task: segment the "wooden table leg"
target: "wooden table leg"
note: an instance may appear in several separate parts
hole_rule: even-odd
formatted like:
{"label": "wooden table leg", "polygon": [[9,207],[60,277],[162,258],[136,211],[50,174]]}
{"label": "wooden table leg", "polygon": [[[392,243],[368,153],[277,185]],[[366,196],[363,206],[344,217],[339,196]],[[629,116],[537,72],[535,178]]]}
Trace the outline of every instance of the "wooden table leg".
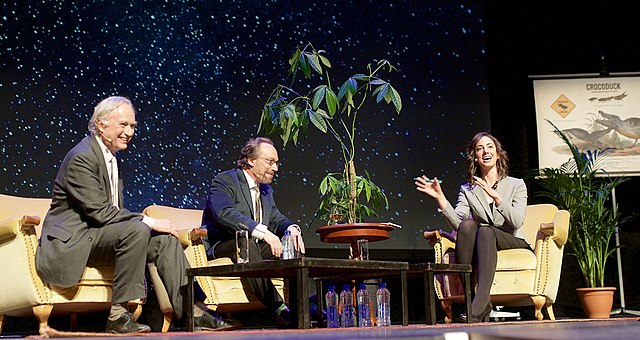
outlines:
{"label": "wooden table leg", "polygon": [[186,327],[188,332],[194,332],[194,317],[193,313],[194,303],[194,277],[190,275],[186,278],[188,279],[187,288],[187,312],[186,310],[187,322]]}
{"label": "wooden table leg", "polygon": [[434,274],[431,270],[423,274],[424,284],[425,311],[426,321],[426,325],[436,325],[435,297],[432,295],[435,293],[434,284]]}
{"label": "wooden table leg", "polygon": [[402,303],[402,325],[407,327],[409,322],[408,303],[407,279],[407,272],[405,271],[401,271],[400,275],[401,279],[401,283]]}
{"label": "wooden table leg", "polygon": [[298,318],[298,329],[306,329],[311,328],[310,319],[309,292],[308,281],[309,277],[308,268],[306,267],[302,267],[297,270],[296,284],[297,292],[297,307],[298,311],[295,311],[299,317]]}
{"label": "wooden table leg", "polygon": [[323,283],[321,279],[316,279],[316,297],[318,309],[318,328],[322,328],[324,324],[324,319],[323,315],[324,305]]}
{"label": "wooden table leg", "polygon": [[471,305],[472,301],[471,294],[471,273],[469,272],[464,272],[463,275],[464,279],[465,291],[465,299],[466,307],[467,319],[467,323],[470,323],[471,317]]}

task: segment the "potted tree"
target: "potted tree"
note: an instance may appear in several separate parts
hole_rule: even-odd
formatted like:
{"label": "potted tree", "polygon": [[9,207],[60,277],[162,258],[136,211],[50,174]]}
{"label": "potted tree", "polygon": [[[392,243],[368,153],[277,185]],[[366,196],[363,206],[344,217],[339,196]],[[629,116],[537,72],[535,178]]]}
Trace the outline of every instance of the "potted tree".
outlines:
{"label": "potted tree", "polygon": [[[309,43],[297,48],[289,60],[288,85],[279,84],[272,92],[263,107],[258,132],[263,131],[268,135],[277,134],[282,138],[285,147],[289,141],[297,144],[300,137],[306,137],[309,124],[334,140],[339,145],[344,163],[342,169],[327,174],[320,183],[319,190],[322,197],[316,216],[335,223],[341,220],[344,214],[349,223],[360,222],[364,216],[378,216],[381,209],[388,208],[388,200],[382,189],[372,182],[367,172],[364,176],[356,174],[355,159],[357,147],[356,138],[360,126],[356,123],[361,110],[369,98],[375,99],[376,103],[385,102],[392,105],[397,114],[402,110],[401,97],[393,86],[387,81],[381,78],[380,73],[395,71],[395,67],[385,59],[366,66],[366,73],[354,74],[343,82],[337,89],[329,74],[331,63],[323,50],[317,50]],[[321,80],[318,84],[300,84],[295,82],[300,72],[310,82],[314,73],[318,74]],[[296,85],[303,89],[312,89],[307,92],[300,91]]]}
{"label": "potted tree", "polygon": [[[603,159],[610,150],[581,150],[573,144],[567,136],[548,120],[571,153],[571,158],[558,168],[545,168],[535,171],[540,177],[541,190],[538,194],[551,200],[561,208],[570,211],[571,221],[568,246],[570,255],[576,257],[586,288],[577,288],[585,314],[590,318],[608,318],[612,307],[615,287],[605,287],[605,269],[607,261],[616,249],[611,240],[616,228],[623,220],[611,201],[613,190],[628,178],[610,176],[601,167]],[[590,301],[605,298],[603,308],[592,309]]]}

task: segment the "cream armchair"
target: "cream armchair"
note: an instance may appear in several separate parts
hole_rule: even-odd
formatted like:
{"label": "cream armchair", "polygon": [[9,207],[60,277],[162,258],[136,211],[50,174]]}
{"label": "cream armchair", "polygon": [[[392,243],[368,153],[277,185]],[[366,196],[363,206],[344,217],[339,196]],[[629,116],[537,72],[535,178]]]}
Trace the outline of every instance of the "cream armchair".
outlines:
{"label": "cream armchair", "polygon": [[[555,320],[552,307],[557,295],[562,264],[564,246],[567,241],[569,228],[569,213],[550,204],[528,205],[526,210],[525,221],[522,229],[528,241],[535,246],[534,252],[523,249],[513,249],[498,251],[497,268],[491,291],[491,301],[494,305],[509,306],[522,306],[533,305],[535,309],[535,316],[538,321],[544,319],[541,309],[545,307],[550,320]],[[435,276],[435,290],[445,312],[445,322],[449,324],[452,320],[452,313],[451,306],[453,302],[464,303],[464,291],[459,274],[444,274]],[[424,231],[424,237],[430,242],[434,249],[436,263],[455,263],[455,234],[438,231]]]}
{"label": "cream armchair", "polygon": [[[47,198],[26,198],[0,194],[0,258],[4,262],[0,271],[0,334],[5,316],[27,317],[34,314],[39,323],[39,332],[44,335],[50,314],[67,314],[71,316],[71,327],[77,330],[77,314],[110,309],[113,267],[95,268],[87,267],[81,279],[75,286],[65,289],[49,285],[41,280],[36,271],[35,256],[41,229],[41,222],[49,208],[51,200]],[[140,314],[142,301],[132,301],[136,316]]]}
{"label": "cream armchair", "polygon": [[[178,228],[181,242],[185,250],[185,254],[192,267],[197,267],[234,264],[230,258],[221,258],[208,261],[206,251],[202,241],[207,234],[205,229],[200,229],[203,214],[203,210],[179,208],[157,205],[152,205],[144,209],[143,213],[153,218],[170,220],[174,227]],[[265,308],[263,304],[251,293],[245,291],[239,277],[196,277],[196,280],[206,295],[205,305],[222,315],[231,313]],[[162,297],[163,293],[158,292],[158,287],[162,292],[163,286],[159,279],[156,268],[150,263],[149,267],[151,279],[156,289],[160,307],[164,316],[162,331],[166,332],[169,328],[173,315],[173,310],[169,302]],[[285,296],[284,291],[284,281],[280,279],[272,279],[274,284],[281,296]]]}

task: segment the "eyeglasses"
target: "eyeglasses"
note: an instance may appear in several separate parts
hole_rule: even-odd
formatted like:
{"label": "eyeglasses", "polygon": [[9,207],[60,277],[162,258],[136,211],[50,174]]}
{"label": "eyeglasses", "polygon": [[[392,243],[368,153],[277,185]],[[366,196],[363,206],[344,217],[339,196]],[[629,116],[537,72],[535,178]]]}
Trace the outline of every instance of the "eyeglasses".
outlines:
{"label": "eyeglasses", "polygon": [[269,159],[261,157],[256,157],[263,160],[270,166],[270,167],[274,165],[274,164],[279,167],[280,165],[281,164],[277,161],[273,159]]}

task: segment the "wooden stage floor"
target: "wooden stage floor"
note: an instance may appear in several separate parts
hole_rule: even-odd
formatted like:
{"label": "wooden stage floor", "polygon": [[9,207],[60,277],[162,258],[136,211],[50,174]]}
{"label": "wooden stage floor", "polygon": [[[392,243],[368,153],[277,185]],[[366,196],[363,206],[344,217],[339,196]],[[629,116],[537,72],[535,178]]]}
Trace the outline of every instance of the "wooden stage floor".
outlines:
{"label": "wooden stage floor", "polygon": [[[595,320],[581,319],[571,319],[552,321],[525,321],[493,322],[470,325],[460,323],[447,325],[443,324],[432,326],[414,324],[404,327],[398,325],[385,328],[316,329],[302,330],[279,330],[271,328],[263,329],[243,329],[227,332],[193,332],[149,333],[138,336],[118,336],[119,339],[145,339],[194,340],[215,338],[220,339],[331,339],[375,339],[380,338],[403,339],[483,340],[490,339],[504,340],[513,339],[563,339],[600,340],[604,339],[619,340],[640,339],[640,319],[636,317],[630,318],[616,318]],[[96,338],[109,337],[105,334],[96,333],[88,334],[71,334],[67,333],[65,337],[74,338],[82,335]],[[39,338],[39,336],[25,336],[13,335],[0,338]]]}

